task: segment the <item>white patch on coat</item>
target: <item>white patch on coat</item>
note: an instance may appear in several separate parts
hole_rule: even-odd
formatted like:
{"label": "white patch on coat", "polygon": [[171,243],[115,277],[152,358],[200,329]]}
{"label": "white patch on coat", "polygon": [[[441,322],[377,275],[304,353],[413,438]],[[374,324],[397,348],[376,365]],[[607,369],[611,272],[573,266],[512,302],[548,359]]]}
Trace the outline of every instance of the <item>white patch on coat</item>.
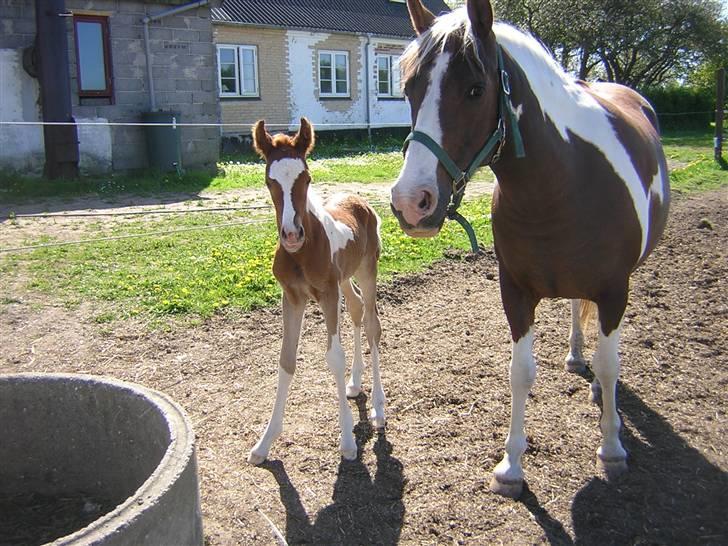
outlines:
{"label": "white patch on coat", "polygon": [[663,175],[663,171],[661,162],[658,162],[658,170],[654,177],[652,181],[649,189],[651,194],[653,194],[657,196],[661,203],[663,202],[664,198]]}
{"label": "white patch on coat", "polygon": [[334,261],[334,255],[340,250],[346,247],[349,241],[354,240],[354,235],[352,229],[345,224],[335,219],[325,208],[320,198],[310,186],[308,192],[307,210],[316,216],[322,224],[329,242],[332,262]]}
{"label": "white patch on coat", "polygon": [[[423,186],[432,186],[434,195],[438,194],[436,176],[438,164],[438,158],[423,144],[416,141],[410,141],[405,155],[404,164],[397,180],[392,188],[392,194],[405,194],[416,191]],[[442,132],[439,117],[442,81],[449,64],[451,55],[448,51],[438,56],[430,73],[428,86],[413,129],[429,135],[437,144],[442,145]]]}
{"label": "white patch on coat", "polygon": [[293,206],[292,195],[294,183],[300,175],[305,169],[304,161],[299,158],[282,158],[271,163],[269,168],[268,175],[270,179],[274,180],[281,186],[283,197],[283,206],[281,223],[281,227],[287,232],[292,232],[297,231],[294,221],[296,212]]}
{"label": "white patch on coat", "polygon": [[520,66],[527,78],[544,116],[549,118],[565,142],[569,142],[569,131],[590,143],[603,154],[628,189],[641,229],[640,257],[645,253],[649,223],[649,201],[639,176],[626,149],[620,141],[605,109],[588,93],[569,76],[534,38],[508,25],[496,23],[493,28],[497,41]]}

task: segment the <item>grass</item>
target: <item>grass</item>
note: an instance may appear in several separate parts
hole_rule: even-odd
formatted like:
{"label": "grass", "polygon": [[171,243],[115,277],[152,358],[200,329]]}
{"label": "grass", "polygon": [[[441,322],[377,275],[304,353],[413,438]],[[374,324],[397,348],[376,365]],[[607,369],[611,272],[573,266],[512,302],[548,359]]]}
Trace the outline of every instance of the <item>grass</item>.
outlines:
{"label": "grass", "polygon": [[[130,316],[203,318],[229,310],[246,310],[277,304],[281,293],[270,271],[276,238],[272,215],[267,215],[262,223],[77,245],[45,248],[25,253],[0,255],[0,276],[5,280],[18,279],[33,291],[58,298],[67,305],[89,300],[105,303],[94,320],[101,324]],[[456,224],[449,221],[436,239],[412,239],[403,234],[388,210],[380,210],[384,248],[380,268],[382,280],[397,274],[415,272],[442,258],[444,252],[451,248],[469,249],[466,233]],[[671,173],[673,188],[684,193],[728,185],[728,171],[721,170],[712,159],[712,141],[709,132],[668,132],[663,139],[667,155],[676,166]],[[323,152],[311,159],[310,166],[316,182],[393,181],[402,164],[401,153],[390,150],[367,151],[355,150],[347,157],[331,157],[325,146]],[[135,188],[184,190],[189,187],[222,190],[261,184],[263,164],[230,160],[221,164],[220,173],[208,178],[196,178],[192,172],[179,180],[176,176],[108,177],[114,182],[104,187],[111,193]],[[147,219],[120,225],[110,223],[88,224],[78,235],[78,239],[202,227],[220,223],[249,221],[244,212],[219,215],[202,212],[153,220]],[[466,201],[461,210],[473,222],[480,244],[492,245],[489,219],[489,198]],[[62,196],[88,189],[90,181],[81,181],[66,189],[40,183],[40,194],[56,189]],[[17,301],[10,294],[0,295],[0,305]],[[46,238],[26,242],[33,245],[54,240]],[[484,168],[478,177],[489,178],[491,173]],[[23,196],[33,195],[30,189],[18,189]]]}
{"label": "grass", "polygon": [[[276,228],[272,217],[260,223],[152,237],[143,237],[70,246],[49,247],[0,259],[0,275],[5,277],[22,273],[29,289],[59,298],[67,305],[90,299],[112,304],[113,312],[105,308],[94,320],[99,323],[139,315],[155,317],[174,315],[208,316],[227,309],[247,310],[279,303],[280,290],[270,270],[276,242]],[[440,236],[433,239],[411,239],[401,231],[392,215],[379,211],[383,218],[382,235],[384,248],[380,267],[381,277],[386,280],[395,274],[416,271],[441,258],[445,250],[452,248],[468,249],[467,236],[457,224],[448,222]],[[149,221],[136,222],[123,228],[125,233],[203,226],[221,222],[219,215],[202,214],[158,220],[151,227]],[[464,205],[462,212],[472,219],[481,244],[492,245],[489,222],[489,199],[484,198]]]}

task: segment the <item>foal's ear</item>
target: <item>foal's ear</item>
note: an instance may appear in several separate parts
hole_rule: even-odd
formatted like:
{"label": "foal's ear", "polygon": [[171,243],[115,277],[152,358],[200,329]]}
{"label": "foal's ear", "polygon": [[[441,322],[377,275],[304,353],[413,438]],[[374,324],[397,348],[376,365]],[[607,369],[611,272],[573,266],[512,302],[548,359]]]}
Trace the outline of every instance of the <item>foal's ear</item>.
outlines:
{"label": "foal's ear", "polygon": [[430,28],[435,18],[434,14],[424,6],[421,0],[407,0],[407,7],[409,12],[412,25],[418,36]]}
{"label": "foal's ear", "polygon": [[475,34],[482,40],[488,37],[491,33],[494,19],[493,11],[490,0],[467,0],[467,11],[471,26]]}
{"label": "foal's ear", "polygon": [[272,140],[272,136],[266,131],[264,120],[260,120],[255,123],[252,129],[253,143],[253,147],[258,154],[265,160],[273,148]]}
{"label": "foal's ear", "polygon": [[294,148],[305,157],[308,155],[313,148],[315,143],[315,137],[313,128],[310,122],[303,116],[300,121],[300,128],[292,143]]}

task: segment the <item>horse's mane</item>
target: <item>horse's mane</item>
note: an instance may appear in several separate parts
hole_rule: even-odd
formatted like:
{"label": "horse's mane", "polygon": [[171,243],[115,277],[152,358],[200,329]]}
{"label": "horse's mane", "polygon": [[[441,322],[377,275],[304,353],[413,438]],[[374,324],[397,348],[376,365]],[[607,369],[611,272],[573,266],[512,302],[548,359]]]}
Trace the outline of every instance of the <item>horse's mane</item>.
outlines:
{"label": "horse's mane", "polygon": [[[475,70],[484,71],[485,65],[478,52],[478,42],[472,30],[469,18],[465,6],[438,17],[430,28],[422,34],[405,49],[400,61],[401,81],[406,81],[417,73],[434,55],[442,52],[450,38],[457,38],[461,43],[461,51]],[[551,72],[566,83],[572,80],[541,43],[531,35],[511,25],[497,21],[493,26],[493,31],[499,44],[514,57],[528,56],[531,63],[542,65],[547,72]]]}

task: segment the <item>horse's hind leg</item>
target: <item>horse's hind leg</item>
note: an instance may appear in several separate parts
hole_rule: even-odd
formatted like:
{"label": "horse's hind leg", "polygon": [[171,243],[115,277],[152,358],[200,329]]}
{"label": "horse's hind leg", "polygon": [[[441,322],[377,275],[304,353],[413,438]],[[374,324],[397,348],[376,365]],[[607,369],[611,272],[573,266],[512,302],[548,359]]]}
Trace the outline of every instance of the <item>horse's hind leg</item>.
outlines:
{"label": "horse's hind leg", "polygon": [[304,301],[294,302],[284,293],[282,309],[283,313],[283,337],[278,374],[278,383],[273,412],[270,420],[263,435],[250,452],[247,461],[251,464],[260,464],[267,458],[272,442],[280,436],[283,426],[283,417],[288,394],[296,366],[296,356],[305,306]]}
{"label": "horse's hind leg", "polygon": [[586,363],[583,356],[583,350],[584,338],[582,326],[582,316],[581,309],[583,304],[581,300],[571,299],[571,325],[569,339],[569,352],[565,360],[565,369],[570,372],[575,373],[583,373],[586,369]]}
{"label": "horse's hind leg", "polygon": [[356,398],[360,393],[362,389],[363,357],[361,343],[361,325],[364,312],[364,307],[360,291],[352,282],[350,278],[340,284],[343,293],[346,301],[346,305],[354,326],[354,352],[351,377],[347,385],[346,394],[348,398]]}
{"label": "horse's hind leg", "polygon": [[609,478],[618,475],[627,469],[626,460],[627,454],[623,447],[619,438],[621,423],[617,410],[616,391],[620,368],[620,363],[618,353],[622,317],[626,306],[626,292],[612,299],[607,298],[599,303],[599,339],[597,349],[592,359],[592,365],[596,378],[594,383],[601,386],[602,413],[600,423],[602,434],[602,442],[597,451],[597,461]]}
{"label": "horse's hind leg", "polygon": [[356,274],[361,287],[364,303],[364,323],[371,355],[372,369],[372,403],[371,418],[373,426],[378,429],[383,429],[386,422],[385,410],[386,400],[382,385],[379,364],[379,347],[381,335],[381,325],[378,315],[376,302],[377,262],[374,258],[369,264],[364,264]]}

